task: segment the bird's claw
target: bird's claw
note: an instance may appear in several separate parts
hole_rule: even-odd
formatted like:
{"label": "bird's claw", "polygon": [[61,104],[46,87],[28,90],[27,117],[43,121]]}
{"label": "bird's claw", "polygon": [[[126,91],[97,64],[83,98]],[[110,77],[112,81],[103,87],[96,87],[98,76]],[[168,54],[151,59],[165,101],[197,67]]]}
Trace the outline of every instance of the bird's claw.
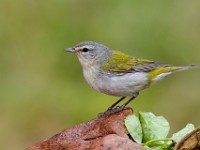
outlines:
{"label": "bird's claw", "polygon": [[124,109],[130,109],[130,107],[127,107],[124,105],[120,106],[118,106],[111,108],[113,107],[110,107],[104,112],[98,114],[98,117],[107,116],[114,113],[121,111]]}

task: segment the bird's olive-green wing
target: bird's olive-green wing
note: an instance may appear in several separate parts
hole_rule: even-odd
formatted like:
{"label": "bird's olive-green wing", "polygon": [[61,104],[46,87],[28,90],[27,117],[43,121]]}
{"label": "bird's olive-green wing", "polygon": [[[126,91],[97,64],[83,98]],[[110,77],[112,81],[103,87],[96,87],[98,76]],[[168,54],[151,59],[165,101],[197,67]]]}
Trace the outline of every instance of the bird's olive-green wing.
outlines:
{"label": "bird's olive-green wing", "polygon": [[102,67],[102,68],[105,72],[114,73],[120,73],[137,72],[149,72],[159,67],[164,67],[169,65],[157,63],[149,60],[132,57],[118,51],[114,51],[109,61],[105,63]]}
{"label": "bird's olive-green wing", "polygon": [[149,77],[149,81],[151,82],[158,76],[162,74],[167,75],[169,75],[165,73],[172,73],[178,71],[184,70],[195,67],[195,65],[181,66],[171,66],[167,64],[163,64],[151,61],[144,59],[140,59],[133,57],[127,55],[120,52],[114,51],[111,58],[107,63],[104,64],[102,68],[105,72],[114,74],[129,73],[140,72],[144,72],[148,73]]}

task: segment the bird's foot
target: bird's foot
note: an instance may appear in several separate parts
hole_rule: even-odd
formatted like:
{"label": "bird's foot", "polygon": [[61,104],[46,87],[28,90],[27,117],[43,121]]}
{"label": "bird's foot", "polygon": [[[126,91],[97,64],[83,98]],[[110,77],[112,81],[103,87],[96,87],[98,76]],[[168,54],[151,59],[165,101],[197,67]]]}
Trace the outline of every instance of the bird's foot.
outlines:
{"label": "bird's foot", "polygon": [[121,111],[125,109],[133,109],[129,107],[127,107],[124,105],[121,106],[117,106],[113,108],[111,107],[110,107],[104,112],[98,114],[98,117],[107,116],[114,113]]}

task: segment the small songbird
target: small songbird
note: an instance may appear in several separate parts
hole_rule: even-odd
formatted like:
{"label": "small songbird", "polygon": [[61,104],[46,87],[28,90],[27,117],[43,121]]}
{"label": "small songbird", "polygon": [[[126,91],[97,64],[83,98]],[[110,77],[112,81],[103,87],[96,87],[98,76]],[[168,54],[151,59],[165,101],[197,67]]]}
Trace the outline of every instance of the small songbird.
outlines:
{"label": "small songbird", "polygon": [[[168,64],[164,64],[152,61],[145,59],[137,58],[123,53],[119,51],[113,51],[108,47],[102,44],[95,42],[90,41],[88,42],[83,42],[78,44],[71,48],[66,48],[65,51],[74,53],[78,58],[83,69],[84,78],[91,87],[98,91],[109,95],[121,97],[119,100],[109,107],[107,111],[113,110],[117,108],[121,110],[122,109],[135,98],[137,97],[140,91],[149,87],[153,84],[160,80],[164,77],[178,71],[186,70],[187,69],[192,68],[196,65],[178,66],[172,66]],[[129,100],[119,107],[117,104],[127,97],[131,97]]]}

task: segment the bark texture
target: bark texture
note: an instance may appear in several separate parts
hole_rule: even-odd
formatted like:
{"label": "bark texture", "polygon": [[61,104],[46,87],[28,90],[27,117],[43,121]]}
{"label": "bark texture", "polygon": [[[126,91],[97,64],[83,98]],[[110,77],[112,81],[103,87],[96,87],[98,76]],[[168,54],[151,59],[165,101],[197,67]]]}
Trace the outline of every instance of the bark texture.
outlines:
{"label": "bark texture", "polygon": [[132,114],[132,110],[130,109],[124,109],[124,110],[110,114],[111,115],[103,115],[92,120],[88,122],[77,125],[71,128],[66,129],[63,131],[55,135],[48,139],[42,141],[26,149],[27,150],[144,150],[148,149],[137,144],[129,137],[128,132],[124,124],[124,120],[127,116]]}

